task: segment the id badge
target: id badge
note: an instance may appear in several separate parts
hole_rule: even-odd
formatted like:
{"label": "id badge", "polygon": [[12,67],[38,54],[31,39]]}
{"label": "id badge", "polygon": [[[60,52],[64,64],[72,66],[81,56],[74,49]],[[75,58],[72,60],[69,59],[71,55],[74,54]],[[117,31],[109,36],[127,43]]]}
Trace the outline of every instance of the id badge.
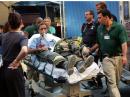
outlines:
{"label": "id badge", "polygon": [[109,35],[105,35],[104,38],[105,39],[110,39],[110,36]]}

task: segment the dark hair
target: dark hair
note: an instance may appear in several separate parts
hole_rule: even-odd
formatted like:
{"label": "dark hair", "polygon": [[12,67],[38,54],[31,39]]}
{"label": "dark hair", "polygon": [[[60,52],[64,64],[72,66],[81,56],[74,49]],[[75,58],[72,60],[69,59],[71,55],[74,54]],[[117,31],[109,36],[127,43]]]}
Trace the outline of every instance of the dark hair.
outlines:
{"label": "dark hair", "polygon": [[94,14],[93,10],[89,10],[85,12],[90,12],[91,16],[92,14],[94,19]]}
{"label": "dark hair", "polygon": [[111,14],[109,10],[105,9],[104,10],[100,10],[98,13],[98,14],[102,13],[103,16],[109,16],[107,17],[111,18]]}
{"label": "dark hair", "polygon": [[3,28],[3,32],[5,33],[10,31],[9,27],[9,23],[7,22],[6,22]]}
{"label": "dark hair", "polygon": [[16,29],[20,27],[22,20],[22,18],[20,14],[15,12],[14,13],[10,13],[8,19],[9,27],[12,29]]}
{"label": "dark hair", "polygon": [[3,29],[3,25],[0,25],[0,29]]}
{"label": "dark hair", "polygon": [[46,27],[47,27],[46,23],[43,21],[38,25],[38,29],[39,29],[41,25],[46,25]]}
{"label": "dark hair", "polygon": [[35,20],[35,24],[37,25],[41,23],[43,20],[41,17],[37,17]]}
{"label": "dark hair", "polygon": [[96,6],[100,5],[100,7],[103,11],[103,9],[107,9],[107,7],[106,3],[102,1],[102,2],[97,3]]}

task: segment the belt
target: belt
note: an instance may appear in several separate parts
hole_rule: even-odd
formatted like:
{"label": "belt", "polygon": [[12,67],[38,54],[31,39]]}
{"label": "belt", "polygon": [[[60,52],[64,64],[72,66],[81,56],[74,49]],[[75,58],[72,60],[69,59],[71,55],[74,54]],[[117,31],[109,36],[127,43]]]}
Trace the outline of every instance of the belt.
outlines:
{"label": "belt", "polygon": [[110,58],[118,56],[122,56],[122,54],[120,53],[116,53],[118,54],[114,54],[110,55],[108,54],[104,54],[103,53],[102,58],[109,57]]}

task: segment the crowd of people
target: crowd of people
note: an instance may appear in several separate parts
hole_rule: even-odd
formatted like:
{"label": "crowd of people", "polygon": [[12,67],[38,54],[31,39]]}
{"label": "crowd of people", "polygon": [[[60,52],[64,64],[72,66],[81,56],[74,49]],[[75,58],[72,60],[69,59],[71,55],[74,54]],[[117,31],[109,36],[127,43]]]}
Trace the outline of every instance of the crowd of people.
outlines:
{"label": "crowd of people", "polygon": [[[33,54],[39,58],[40,58],[42,62],[47,61],[51,63],[49,64],[55,64],[56,68],[60,68],[66,70],[68,76],[73,74],[74,72],[73,66],[74,67],[76,67],[79,73],[83,73],[87,67],[88,67],[95,61],[98,65],[98,61],[100,60],[102,64],[103,70],[106,77],[108,88],[109,93],[109,97],[121,97],[118,87],[119,87],[119,83],[121,76],[123,65],[127,64],[127,39],[128,41],[127,33],[124,27],[119,23],[118,22],[116,17],[107,9],[107,6],[104,1],[96,4],[97,15],[97,19],[95,21],[94,18],[94,12],[91,10],[86,10],[85,13],[85,24],[84,22],[81,29],[82,37],[82,41],[81,45],[85,45],[88,48],[86,52],[87,54],[86,58],[79,58],[75,55],[71,55],[67,58],[66,58],[61,55],[57,53],[52,51],[52,50],[54,46],[53,40],[51,35],[56,35],[56,29],[52,26],[51,25],[51,19],[47,16],[44,20],[40,17],[38,17],[35,21],[35,23],[24,28],[23,32],[22,29],[24,26],[21,15],[19,13],[13,12],[9,14],[8,21],[5,25],[5,26],[0,25],[0,54],[2,54],[3,65],[0,69],[0,97],[25,97],[25,90],[24,86],[25,83],[23,71],[21,65],[21,60],[23,60],[27,54]],[[97,75],[97,84],[93,81],[89,81],[88,83],[91,89],[103,88],[101,77]],[[29,75],[33,75],[34,71],[32,69],[30,73],[29,71]],[[89,58],[88,56],[89,53]]]}

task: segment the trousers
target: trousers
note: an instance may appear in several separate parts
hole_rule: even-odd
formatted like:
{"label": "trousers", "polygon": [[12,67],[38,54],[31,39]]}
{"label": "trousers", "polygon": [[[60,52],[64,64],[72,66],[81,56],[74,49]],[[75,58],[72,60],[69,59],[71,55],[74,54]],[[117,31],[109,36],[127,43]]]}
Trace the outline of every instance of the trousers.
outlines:
{"label": "trousers", "polygon": [[22,67],[17,68],[19,69],[15,69],[13,70],[8,68],[8,64],[10,64],[10,62],[4,62],[3,65],[4,66],[0,68],[0,97],[25,97],[25,81],[23,72]]}
{"label": "trousers", "polygon": [[108,85],[108,89],[109,91],[110,97],[121,97],[120,94],[118,87],[121,75],[122,69],[123,69],[122,60],[121,56],[116,56],[109,58],[110,57],[105,57],[103,60],[103,66],[102,64],[103,68],[103,69],[108,81],[107,80]]}

